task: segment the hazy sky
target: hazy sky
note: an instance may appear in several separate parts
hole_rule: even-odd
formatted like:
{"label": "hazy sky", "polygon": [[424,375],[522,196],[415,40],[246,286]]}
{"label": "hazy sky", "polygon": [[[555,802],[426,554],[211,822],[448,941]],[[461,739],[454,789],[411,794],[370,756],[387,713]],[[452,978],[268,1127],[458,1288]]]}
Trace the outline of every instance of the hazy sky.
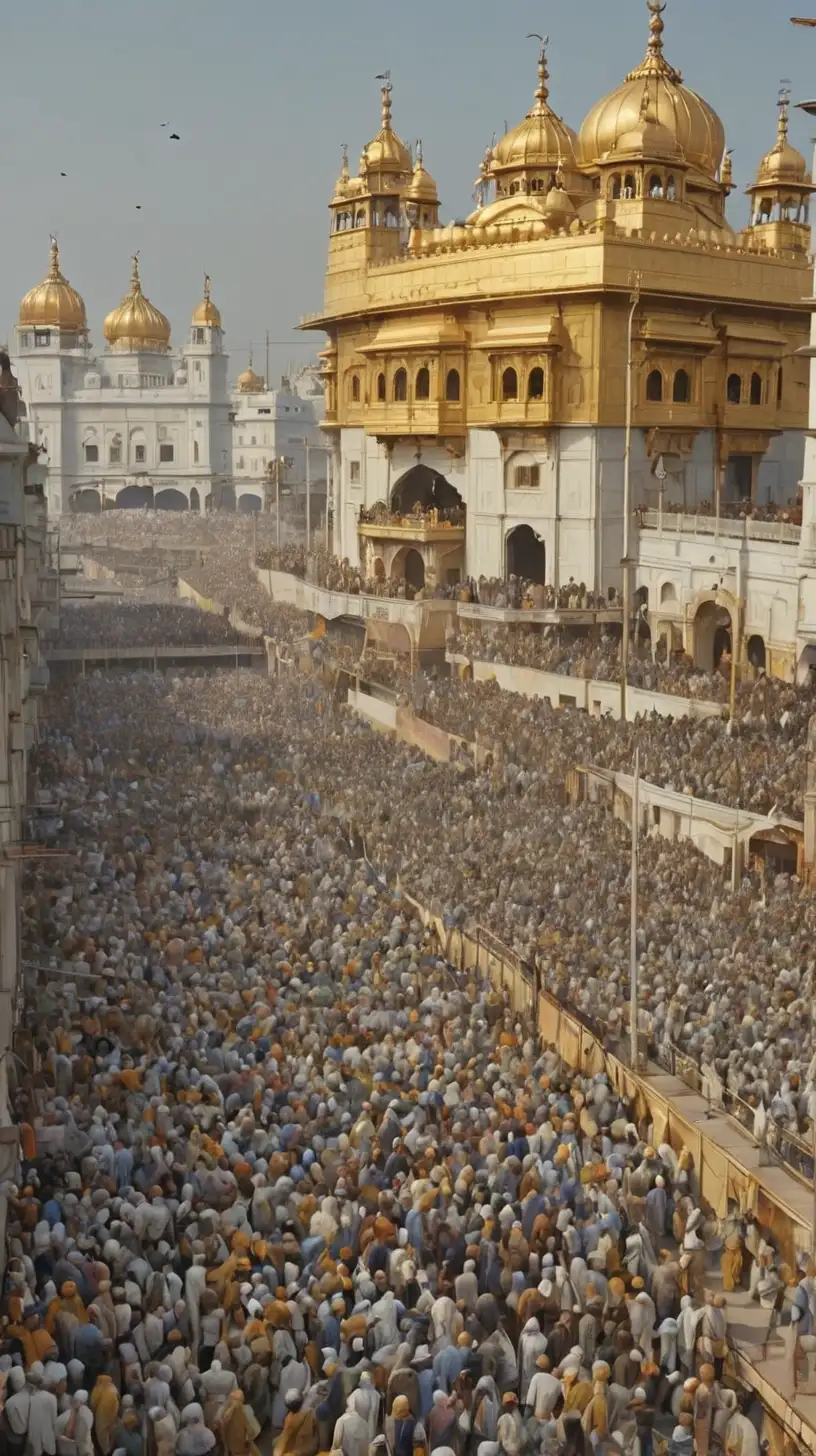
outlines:
{"label": "hazy sky", "polygon": [[[251,341],[262,371],[264,331],[271,331],[273,376],[290,359],[306,361],[321,339],[291,333],[294,323],[322,303],[329,200],[340,163],[341,142],[348,141],[354,170],[363,145],[379,128],[379,71],[391,67],[395,128],[408,144],[422,137],[425,163],[438,182],[446,222],[471,210],[473,182],[486,144],[527,111],[535,83],[536,46],[526,32],[549,32],[550,101],[572,126],[641,59],[649,35],[645,0],[343,0],[131,0],[32,0],[7,8],[3,18],[3,264],[0,276],[0,336],[12,329],[20,296],[46,272],[50,230],[59,236],[64,272],[85,297],[94,343],[101,344],[101,320],[127,289],[132,251],[140,249],[144,290],[171,319],[175,339],[184,336],[207,269],[224,322],[234,373],[245,365]],[[740,189],[751,179],[760,156],[774,141],[779,80],[789,79],[795,101],[816,94],[816,31],[794,30],[789,15],[816,13],[816,0],[668,0],[665,50],[688,84],[714,105],[724,120]],[[810,157],[811,118],[793,112],[792,138]],[[731,222],[745,222],[747,198],[732,196]]]}

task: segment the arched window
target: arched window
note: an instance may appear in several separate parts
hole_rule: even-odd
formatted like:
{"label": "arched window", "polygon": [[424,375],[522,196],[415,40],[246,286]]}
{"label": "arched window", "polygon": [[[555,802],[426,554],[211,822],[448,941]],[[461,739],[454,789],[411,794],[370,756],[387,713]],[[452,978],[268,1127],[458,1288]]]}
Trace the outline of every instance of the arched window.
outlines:
{"label": "arched window", "polygon": [[360,228],[365,226],[365,211],[361,209],[357,211],[355,218],[355,227]]}
{"label": "arched window", "polygon": [[684,369],[680,369],[675,373],[673,388],[673,401],[677,403],[689,403],[691,399],[691,382],[689,374]]}
{"label": "arched window", "polygon": [[663,196],[663,184],[662,179],[658,174],[654,174],[650,179],[649,186],[649,195],[653,198],[659,198]]}
{"label": "arched window", "polygon": [[385,402],[386,398],[386,383],[385,374],[381,372],[377,377],[377,398],[379,402]]}
{"label": "arched window", "polygon": [[732,374],[728,376],[727,385],[727,402],[733,404],[740,404],[742,396],[742,384],[741,377],[737,374]]}
{"label": "arched window", "polygon": [[668,179],[666,193],[667,199],[671,201],[676,200],[677,193],[675,177],[671,174]]}
{"label": "arched window", "polygon": [[356,403],[360,401],[360,376],[354,373],[351,380],[351,400]]}
{"label": "arched window", "polygon": [[750,397],[750,402],[752,406],[760,406],[762,403],[762,380],[760,375],[756,371],[751,376]]}
{"label": "arched window", "polygon": [[115,434],[112,438],[109,447],[109,464],[120,464],[122,461],[122,438],[120,434]]}
{"label": "arched window", "polygon": [[635,197],[636,193],[636,184],[634,174],[626,174],[624,182],[624,197],[630,199]]}
{"label": "arched window", "polygon": [[199,444],[196,439],[193,443],[193,463],[199,464],[200,456]]}
{"label": "arched window", "polygon": [[622,191],[622,182],[620,174],[614,174],[611,180],[611,196],[613,200],[621,199]]}
{"label": "arched window", "polygon": [[415,383],[415,398],[418,400],[428,400],[430,397],[430,376],[428,368],[424,366],[417,372]]}
{"label": "arched window", "polygon": [[781,405],[783,401],[784,385],[784,378],[782,366],[780,366],[777,373],[777,404]]}
{"label": "arched window", "polygon": [[446,384],[446,392],[445,397],[447,402],[458,402],[460,399],[460,377],[458,369],[451,369],[447,371]]}
{"label": "arched window", "polygon": [[393,399],[397,402],[405,402],[407,399],[407,373],[405,369],[401,367],[395,372],[393,383]]}
{"label": "arched window", "polygon": [[660,369],[653,369],[648,376],[646,384],[646,398],[648,402],[662,402],[663,398],[663,377]]}
{"label": "arched window", "polygon": [[528,399],[535,400],[541,400],[544,396],[544,370],[540,367],[535,367],[530,372],[528,379]]}
{"label": "arched window", "polygon": [[502,397],[504,401],[512,401],[518,399],[518,379],[516,369],[509,367],[504,370],[502,377]]}

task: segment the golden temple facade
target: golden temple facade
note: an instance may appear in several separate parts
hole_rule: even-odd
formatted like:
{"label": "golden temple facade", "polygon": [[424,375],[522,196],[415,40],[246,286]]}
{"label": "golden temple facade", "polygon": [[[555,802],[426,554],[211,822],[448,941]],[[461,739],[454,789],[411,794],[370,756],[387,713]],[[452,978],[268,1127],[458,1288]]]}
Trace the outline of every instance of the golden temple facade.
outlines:
{"label": "golden temple facade", "polygon": [[[390,80],[383,85],[381,126],[352,176],[346,156],[330,205],[331,227],[323,309],[302,323],[325,331],[326,428],[336,433],[337,450],[335,544],[338,553],[380,575],[412,571],[414,586],[517,571],[558,587],[573,577],[597,592],[619,584],[623,536],[623,481],[628,389],[631,384],[631,467],[635,508],[675,500],[688,510],[715,498],[781,503],[797,495],[808,409],[808,363],[798,352],[809,340],[811,174],[788,137],[788,102],[780,102],[776,140],[757,169],[746,227],[736,233],[726,215],[733,174],[722,123],[711,105],[687,87],[666,54],[661,0],[650,0],[646,55],[617,89],[596,103],[577,133],[552,110],[543,45],[531,109],[482,159],[470,217],[442,226],[436,185],[419,148],[414,157],[394,129]],[[412,547],[393,547],[394,527],[411,515],[423,525]],[[428,537],[449,520],[450,551]]]}

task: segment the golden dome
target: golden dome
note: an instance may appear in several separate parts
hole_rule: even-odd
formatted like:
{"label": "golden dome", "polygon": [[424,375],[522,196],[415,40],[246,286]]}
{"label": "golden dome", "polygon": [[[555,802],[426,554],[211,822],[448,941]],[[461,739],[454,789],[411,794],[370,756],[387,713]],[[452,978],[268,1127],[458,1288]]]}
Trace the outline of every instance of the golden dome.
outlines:
{"label": "golden dome", "polygon": [[779,104],[779,117],[776,144],[763,158],[760,164],[757,177],[756,187],[788,183],[795,184],[809,184],[811,181],[804,156],[790,144],[788,137],[789,118],[788,114],[789,104],[787,97],[783,97]]}
{"label": "golden dome", "polygon": [[609,157],[624,136],[635,129],[641,115],[645,88],[649,87],[651,116],[674,139],[691,168],[713,180],[717,176],[725,148],[725,134],[721,120],[707,102],[682,84],[682,76],[669,64],[663,53],[663,0],[646,0],[651,13],[649,45],[643,62],[628,75],[622,86],[596,103],[584,121],[579,136],[580,160],[587,167]]}
{"label": "golden dome", "polygon": [[137,253],[132,260],[131,291],[123,299],[120,305],[110,312],[105,319],[103,327],[104,336],[112,349],[118,352],[167,352],[171,331],[169,320],[142,294]]}
{"label": "golden dome", "polygon": [[431,175],[424,167],[423,163],[422,144],[418,141],[416,161],[414,165],[412,179],[404,195],[406,202],[438,202],[437,184]]}
{"label": "golden dome", "polygon": [[239,391],[243,393],[257,393],[264,392],[266,387],[265,380],[256,374],[252,366],[251,357],[248,368],[238,376],[236,383]]}
{"label": "golden dome", "polygon": [[222,325],[220,312],[211,299],[210,276],[205,274],[204,285],[204,297],[193,313],[192,322],[193,326],[221,329]]}
{"label": "golden dome", "polygon": [[391,99],[392,87],[387,73],[381,91],[381,129],[375,138],[367,144],[363,151],[360,167],[361,173],[384,172],[410,176],[413,170],[412,160],[409,150],[392,129],[391,118]]}
{"label": "golden dome", "polygon": [[27,293],[21,302],[19,312],[19,325],[30,326],[85,332],[87,328],[86,310],[83,299],[62,275],[59,265],[59,253],[57,241],[52,236],[51,245],[51,259],[49,271],[45,279]]}
{"label": "golden dome", "polygon": [[488,175],[497,176],[512,171],[547,168],[555,169],[563,163],[568,169],[576,167],[576,134],[551,109],[548,102],[548,74],[545,49],[542,43],[538,66],[538,85],[534,94],[534,104],[521,123],[506,133],[493,149],[487,168]]}

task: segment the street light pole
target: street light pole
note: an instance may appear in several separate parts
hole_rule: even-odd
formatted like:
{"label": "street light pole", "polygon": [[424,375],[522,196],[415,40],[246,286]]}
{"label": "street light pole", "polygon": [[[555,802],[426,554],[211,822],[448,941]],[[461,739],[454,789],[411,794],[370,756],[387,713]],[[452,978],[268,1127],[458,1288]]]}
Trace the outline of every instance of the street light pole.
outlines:
{"label": "street light pole", "polygon": [[634,317],[640,300],[641,272],[636,272],[629,278],[633,288],[628,319],[627,341],[625,446],[624,450],[623,559],[623,629],[621,653],[621,685],[620,714],[622,722],[627,720],[627,691],[629,664],[629,629],[631,613],[630,521],[631,515],[631,448],[633,401],[633,335]]}
{"label": "street light pole", "polygon": [[635,752],[632,806],[631,847],[631,870],[630,939],[630,1052],[632,1069],[637,1071],[639,1051],[638,1040],[638,983],[637,938],[639,829],[639,747]]}

